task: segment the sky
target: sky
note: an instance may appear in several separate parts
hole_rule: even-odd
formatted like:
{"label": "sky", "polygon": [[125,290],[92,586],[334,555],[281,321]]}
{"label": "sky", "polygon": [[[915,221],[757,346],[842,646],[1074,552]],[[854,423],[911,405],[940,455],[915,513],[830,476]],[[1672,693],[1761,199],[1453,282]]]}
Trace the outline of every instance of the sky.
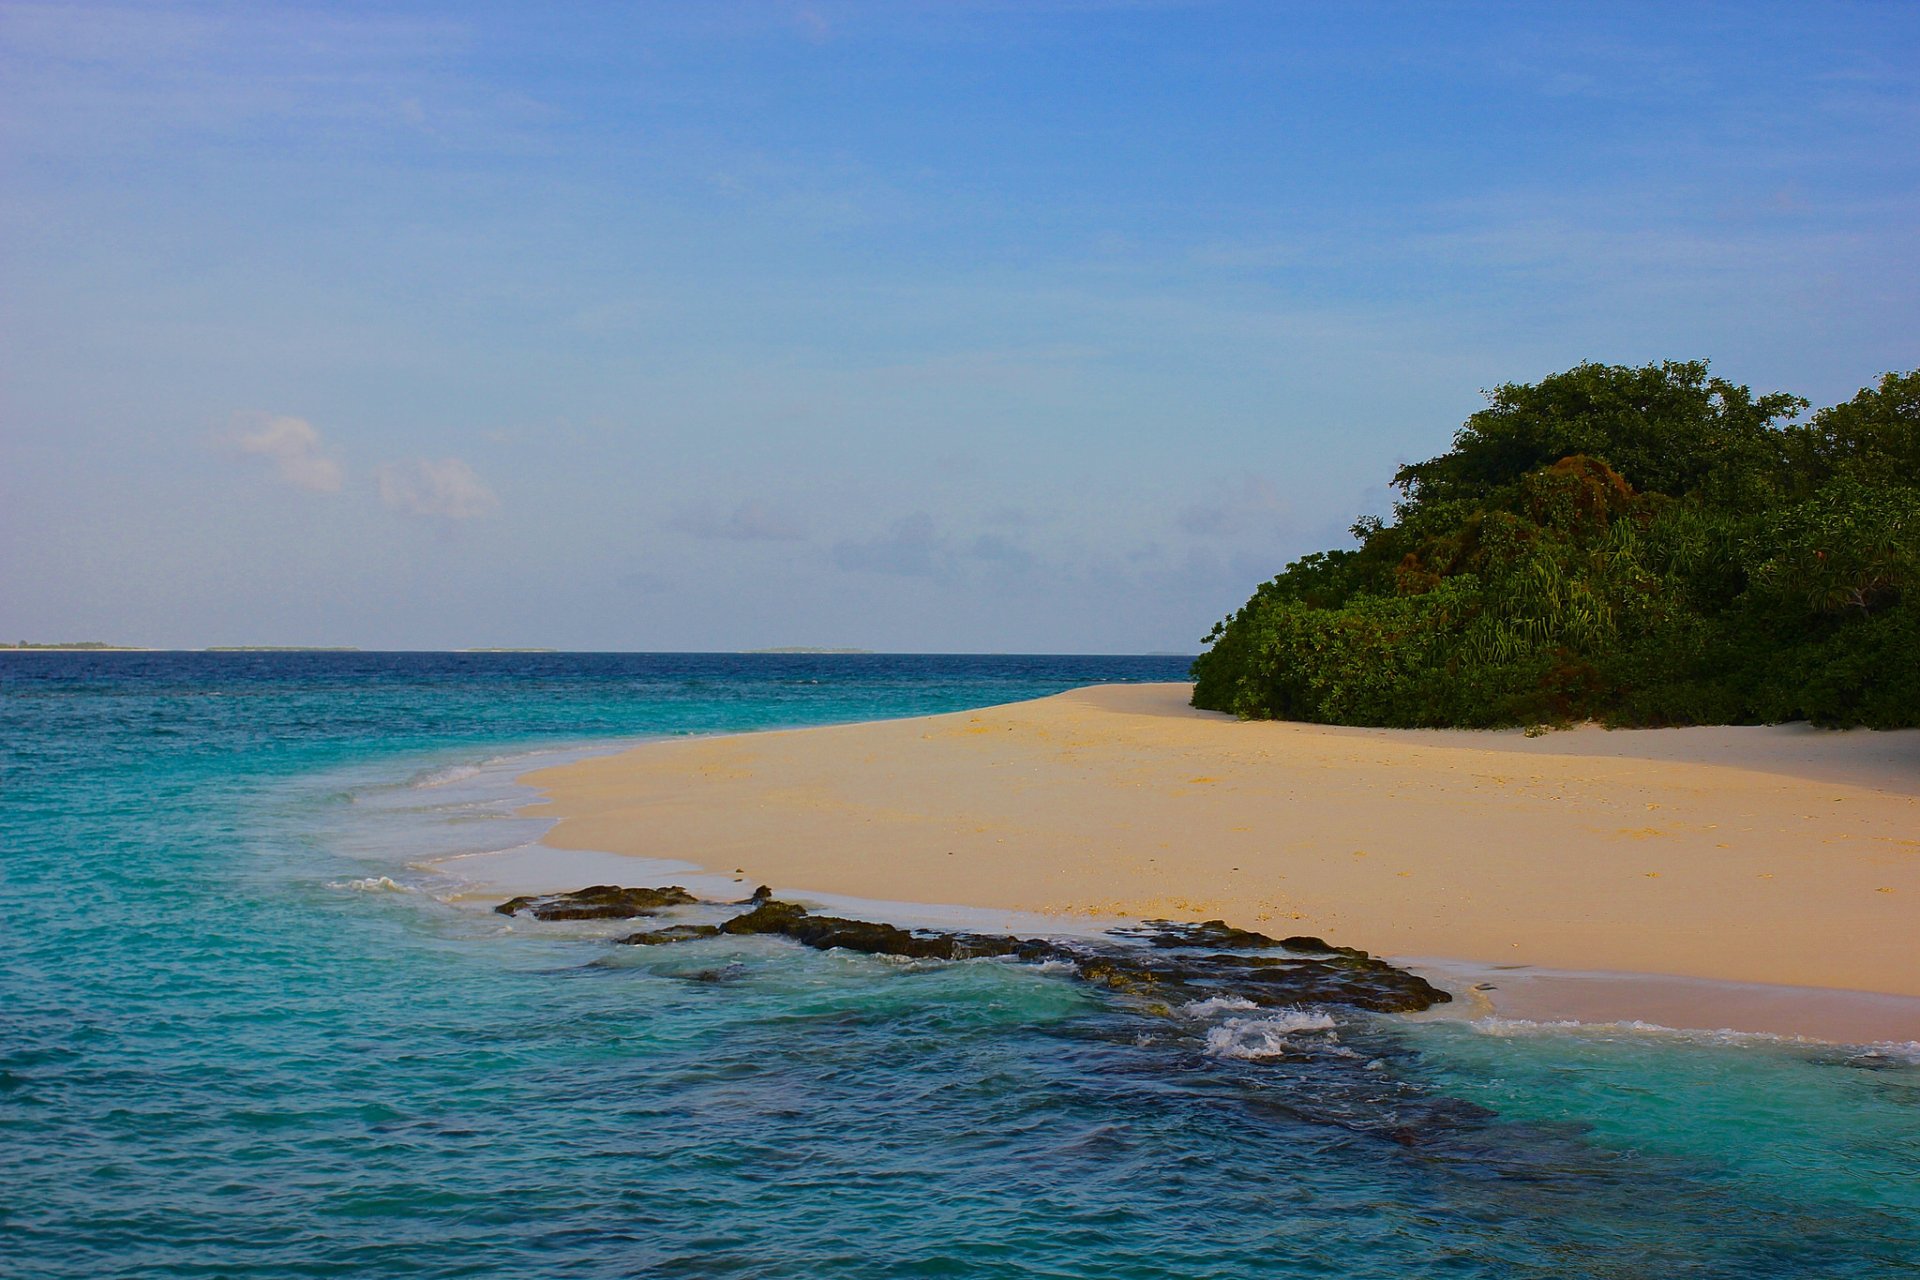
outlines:
{"label": "sky", "polygon": [[1354,518],[1388,511],[1395,466],[1441,452],[1487,388],[1592,361],[1710,360],[1720,376],[1828,404],[1920,359],[1920,4],[1601,5],[1044,0],[726,3],[115,4],[0,2],[0,637],[189,647],[237,643],[708,651],[809,644],[895,651],[1194,652],[1209,627],[1297,555],[1347,542]]}

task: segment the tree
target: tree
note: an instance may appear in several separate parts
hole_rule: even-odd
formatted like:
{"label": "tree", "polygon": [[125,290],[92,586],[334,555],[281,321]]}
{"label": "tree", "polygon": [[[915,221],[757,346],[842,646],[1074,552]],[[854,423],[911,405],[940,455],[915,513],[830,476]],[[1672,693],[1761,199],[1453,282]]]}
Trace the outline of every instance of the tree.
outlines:
{"label": "tree", "polygon": [[1723,500],[1739,500],[1772,490],[1785,471],[1784,435],[1778,428],[1806,408],[1806,400],[1784,393],[1756,397],[1749,389],[1709,375],[1707,362],[1667,362],[1637,368],[1587,363],[1530,385],[1507,383],[1488,393],[1489,407],[1472,415],[1454,438],[1453,449],[1435,458],[1402,467],[1393,479],[1408,506],[1457,499],[1485,499],[1526,474],[1571,455],[1586,455],[1605,462],[1637,490],[1679,497],[1703,491]]}
{"label": "tree", "polygon": [[1793,431],[1803,480],[1816,483],[1844,473],[1872,483],[1920,484],[1920,371],[1884,374],[1875,387],[1864,389],[1848,402],[1820,410],[1808,424]]}
{"label": "tree", "polygon": [[1256,591],[1244,607],[1215,627],[1194,667],[1194,705],[1243,715],[1354,724],[1474,726],[1596,719],[1619,724],[1725,723],[1802,718],[1833,725],[1920,726],[1920,372],[1887,375],[1849,401],[1795,422],[1807,402],[1788,394],[1761,395],[1709,375],[1705,362],[1668,362],[1636,368],[1586,363],[1532,385],[1505,384],[1460,428],[1448,453],[1400,469],[1394,522],[1357,522],[1358,549],[1306,555]]}

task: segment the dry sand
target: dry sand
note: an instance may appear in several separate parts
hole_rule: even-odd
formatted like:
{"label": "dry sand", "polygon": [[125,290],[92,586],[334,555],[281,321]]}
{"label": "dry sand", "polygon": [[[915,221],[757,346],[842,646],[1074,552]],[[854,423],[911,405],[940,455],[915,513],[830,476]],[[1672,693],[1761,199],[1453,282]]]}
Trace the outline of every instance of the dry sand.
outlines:
{"label": "dry sand", "polygon": [[[1186,684],[1101,686],[986,710],[899,721],[657,743],[528,775],[551,799],[549,845],[681,860],[788,892],[1096,916],[1210,918],[1274,933],[1311,933],[1394,957],[1446,957],[1477,978],[1509,973],[1519,1015],[1627,1018],[1658,1012],[1671,1023],[1920,1039],[1920,897],[1920,733],[1833,733],[1794,727],[1516,733],[1369,730],[1238,720],[1190,709]],[[1706,1006],[1676,1012],[1675,984],[1630,986],[1533,972],[1533,968],[1715,979],[1689,988]],[[1779,984],[1830,990],[1783,1003],[1779,993],[1727,984]],[[1848,1002],[1845,990],[1905,998]]]}

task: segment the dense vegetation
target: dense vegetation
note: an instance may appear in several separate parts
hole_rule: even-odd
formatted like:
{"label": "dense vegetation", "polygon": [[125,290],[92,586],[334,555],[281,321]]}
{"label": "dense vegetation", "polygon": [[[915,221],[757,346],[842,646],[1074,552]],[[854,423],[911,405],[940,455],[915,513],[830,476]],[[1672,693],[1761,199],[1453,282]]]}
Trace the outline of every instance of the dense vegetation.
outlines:
{"label": "dense vegetation", "polygon": [[1249,717],[1392,726],[1492,726],[1596,720],[1635,725],[1812,721],[1825,725],[1920,726],[1920,371],[1888,375],[1847,402],[1802,418],[1808,402],[1792,395],[1760,395],[1711,375],[1705,362],[1667,362],[1640,368],[1585,364],[1532,385],[1501,385],[1459,431],[1449,452],[1398,470],[1393,520],[1364,519],[1353,527],[1360,546],[1310,555],[1289,566],[1214,630],[1194,665],[1195,705]]}

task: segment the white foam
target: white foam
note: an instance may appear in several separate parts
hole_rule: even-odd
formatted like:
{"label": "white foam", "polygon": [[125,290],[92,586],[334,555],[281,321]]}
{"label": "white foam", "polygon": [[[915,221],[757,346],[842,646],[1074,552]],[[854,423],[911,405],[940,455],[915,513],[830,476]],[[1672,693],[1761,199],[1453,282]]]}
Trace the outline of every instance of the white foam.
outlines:
{"label": "white foam", "polygon": [[[485,766],[481,764],[463,763],[428,771],[411,779],[407,785],[412,789],[427,789],[445,786],[477,776]],[[493,764],[498,761],[490,760],[486,764]]]}
{"label": "white foam", "polygon": [[1258,1007],[1255,1003],[1242,997],[1230,996],[1217,996],[1202,1000],[1190,1002],[1181,1006],[1179,1012],[1192,1018],[1207,1018],[1219,1013],[1249,1011]]}
{"label": "white foam", "polygon": [[[1776,1045],[1836,1047],[1832,1041],[1814,1037],[1728,1029],[1682,1029],[1639,1020],[1588,1022],[1572,1020],[1535,1020],[1491,1016],[1469,1021],[1466,1025],[1483,1034],[1502,1037],[1576,1035],[1592,1038],[1630,1037],[1681,1041],[1713,1046],[1761,1046]],[[1920,1065],[1920,1041],[1888,1041],[1853,1046],[1868,1054]]]}
{"label": "white foam", "polygon": [[1225,1059],[1257,1060],[1279,1056],[1296,1050],[1296,1046],[1288,1037],[1299,1033],[1331,1030],[1337,1023],[1327,1014],[1295,1009],[1286,1010],[1264,1018],[1231,1018],[1209,1029],[1206,1038],[1206,1052],[1209,1056]]}
{"label": "white foam", "polygon": [[413,887],[401,884],[390,877],[382,875],[344,881],[330,882],[327,887],[331,889],[370,892],[412,893],[417,891]]}
{"label": "white foam", "polygon": [[1885,1057],[1913,1066],[1920,1066],[1920,1041],[1911,1041],[1899,1042],[1883,1042],[1861,1046],[1863,1057]]}

